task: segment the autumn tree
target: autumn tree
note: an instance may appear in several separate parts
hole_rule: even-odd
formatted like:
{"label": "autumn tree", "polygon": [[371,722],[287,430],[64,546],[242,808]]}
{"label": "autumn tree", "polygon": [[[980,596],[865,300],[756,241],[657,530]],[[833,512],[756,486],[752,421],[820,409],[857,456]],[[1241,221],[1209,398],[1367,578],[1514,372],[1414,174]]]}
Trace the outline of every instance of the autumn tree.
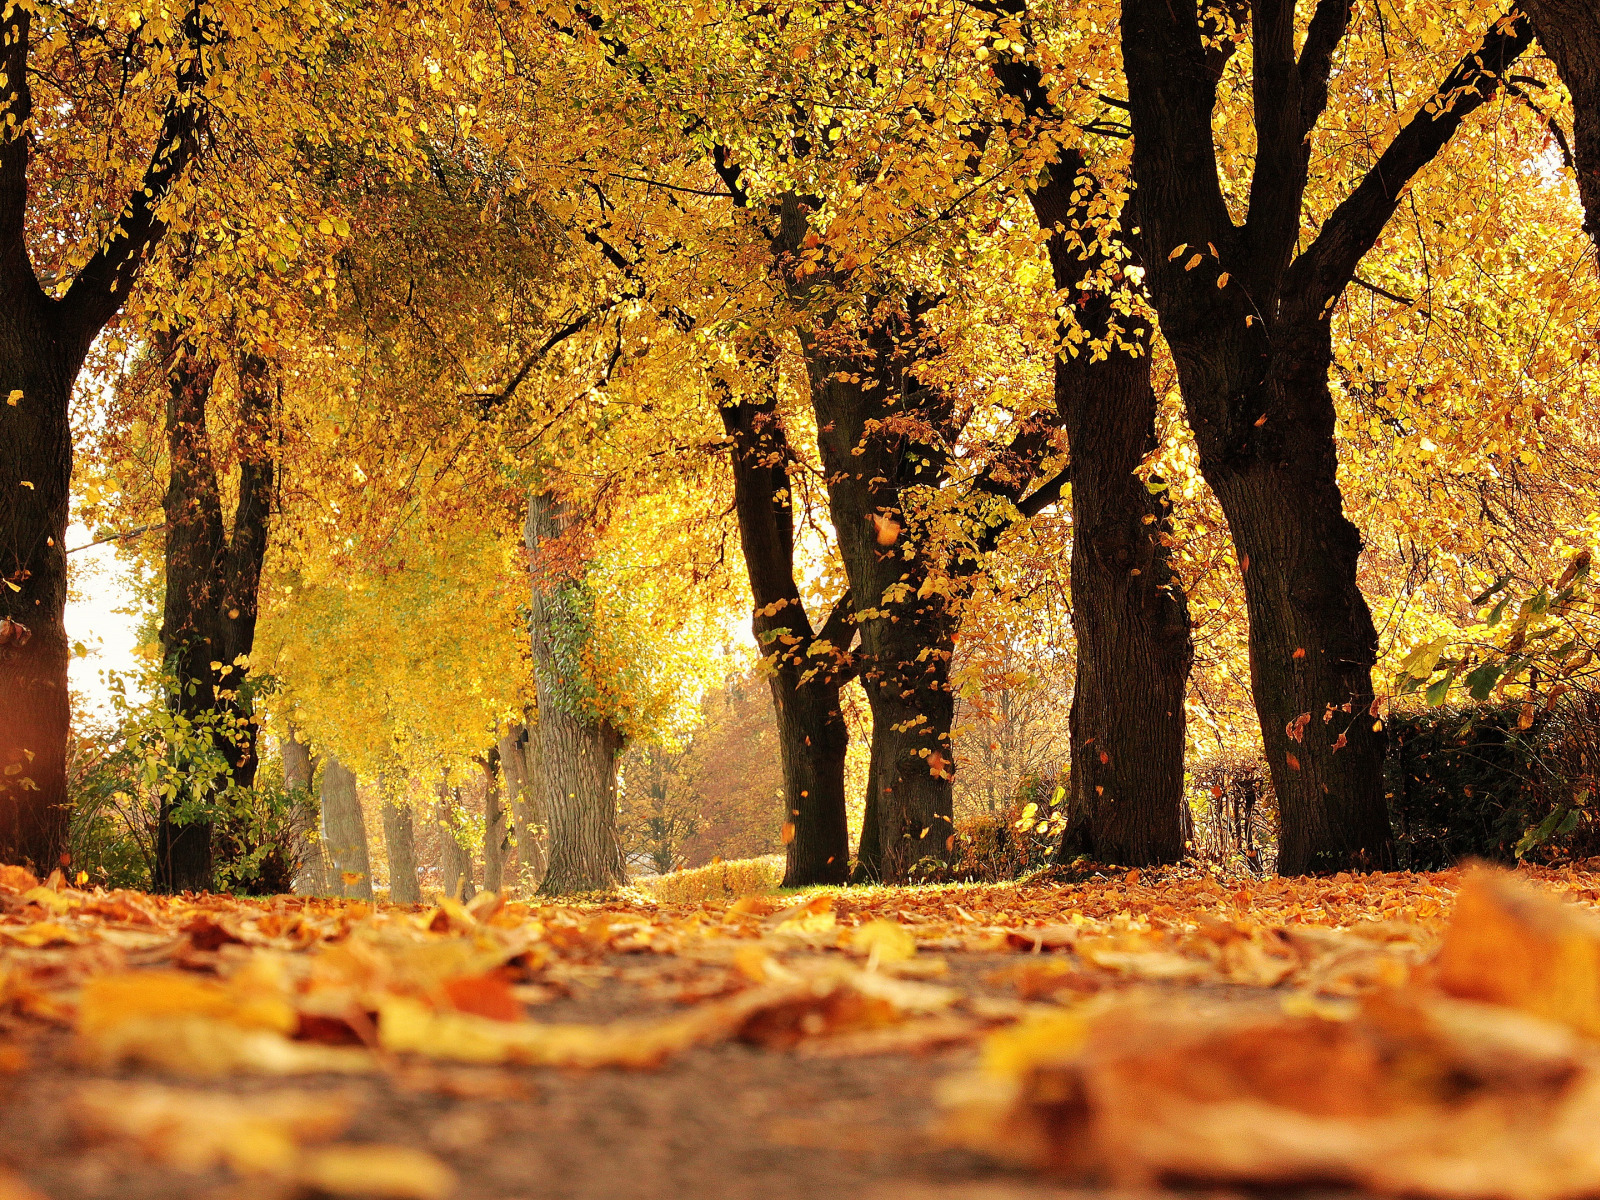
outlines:
{"label": "autumn tree", "polygon": [[583,658],[591,618],[590,599],[581,574],[553,559],[554,541],[573,530],[572,515],[559,498],[538,491],[530,497],[526,537],[533,574],[532,603],[529,624],[538,694],[538,720],[531,733],[537,738],[541,796],[550,824],[548,863],[540,892],[556,895],[609,888],[624,881],[623,861],[616,829],[616,761],[624,742],[622,731],[597,705],[593,682],[584,669]]}
{"label": "autumn tree", "polygon": [[[1141,476],[1140,467],[1155,450],[1157,399],[1151,382],[1153,326],[1132,281],[1141,275],[1137,206],[1111,195],[1078,149],[1064,149],[1047,164],[1026,194],[1042,231],[1065,315],[1054,372],[1055,404],[1069,445],[1073,535],[1070,566],[1077,667],[1071,709],[1071,818],[1063,835],[1063,854],[1085,853],[1105,861],[1143,865],[1182,859],[1187,835],[1184,788],[1186,697],[1193,654],[1184,591],[1169,560],[1170,506],[1162,480]],[[1021,108],[1009,135],[1023,140],[1043,127],[1060,138],[1062,115],[1051,102],[1050,83],[1036,64],[1013,53],[1000,53],[993,69],[1006,97]],[[998,35],[1008,45],[1025,45],[1020,4],[998,10],[1013,20]]]}
{"label": "autumn tree", "polygon": [[[135,127],[148,127],[147,165],[129,187],[117,169],[104,173],[117,182],[105,193],[58,197],[76,228],[59,230],[68,252],[41,247],[40,223],[51,220],[51,202],[29,201],[49,194],[48,153],[36,164],[38,152],[61,138],[83,137],[84,122],[110,128],[114,113],[100,110],[101,97],[123,94],[113,82],[125,68],[114,31],[67,10],[11,2],[0,15],[0,340],[0,490],[6,498],[0,513],[0,711],[0,860],[54,866],[66,830],[65,755],[68,732],[65,542],[72,462],[69,398],[90,345],[123,304],[145,257],[166,232],[165,202],[199,149],[204,88],[224,31],[213,14],[197,4],[177,19],[135,20],[127,35],[127,66],[147,80],[146,61],[162,64],[124,110]],[[113,168],[138,152],[138,137],[112,140]],[[74,203],[111,214],[107,225],[85,210],[70,212]]]}
{"label": "autumn tree", "polygon": [[251,787],[255,776],[257,730],[248,671],[258,611],[258,587],[265,555],[273,476],[270,442],[271,386],[268,364],[257,355],[239,354],[233,365],[241,441],[235,510],[230,524],[224,521],[222,490],[211,451],[208,412],[220,365],[202,349],[176,336],[157,341],[155,353],[168,385],[166,423],[170,476],[165,498],[165,596],[161,635],[163,663],[170,678],[168,704],[188,720],[196,735],[211,740],[231,770],[216,780],[195,774],[191,788],[164,804],[158,834],[155,886],[165,891],[206,890],[211,884],[211,817],[220,789]]}
{"label": "autumn tree", "polygon": [[1405,186],[1433,159],[1467,118],[1496,95],[1505,70],[1532,41],[1525,17],[1497,17],[1317,230],[1307,233],[1303,219],[1315,132],[1329,97],[1329,77],[1351,15],[1348,0],[1319,2],[1297,54],[1295,8],[1290,2],[1252,5],[1250,64],[1257,155],[1243,221],[1234,221],[1212,139],[1219,84],[1235,44],[1228,16],[1177,10],[1158,0],[1126,0],[1121,33],[1134,144],[1132,165],[1152,299],[1176,363],[1203,470],[1231,524],[1250,614],[1252,684],[1282,817],[1281,870],[1290,873],[1388,865],[1393,854],[1382,781],[1384,738],[1374,713],[1372,673],[1378,639],[1356,576],[1362,538],[1343,513],[1329,376],[1333,352],[1329,312],[1401,200]]}
{"label": "autumn tree", "polygon": [[754,606],[752,628],[768,669],[785,782],[783,831],[786,848],[785,886],[845,882],[851,872],[844,773],[849,734],[842,713],[840,690],[854,672],[850,649],[855,636],[849,594],[840,597],[818,626],[807,613],[796,579],[795,494],[789,477],[794,458],[768,373],[757,376],[764,393],[723,404],[721,414],[728,436],[740,540]]}

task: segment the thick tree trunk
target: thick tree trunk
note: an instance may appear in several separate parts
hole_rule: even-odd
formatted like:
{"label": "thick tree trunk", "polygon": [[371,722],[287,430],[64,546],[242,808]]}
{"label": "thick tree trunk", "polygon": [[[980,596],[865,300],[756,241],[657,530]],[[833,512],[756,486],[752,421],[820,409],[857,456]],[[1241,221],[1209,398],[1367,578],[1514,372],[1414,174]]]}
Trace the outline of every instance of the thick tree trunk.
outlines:
{"label": "thick tree trunk", "polygon": [[1073,628],[1078,649],[1071,717],[1070,823],[1061,845],[1062,858],[1080,852],[1105,862],[1139,866],[1180,861],[1186,852],[1187,804],[1184,788],[1187,688],[1193,653],[1186,600],[1164,541],[1170,534],[1170,507],[1164,492],[1152,493],[1136,471],[1157,447],[1148,322],[1119,316],[1111,297],[1082,283],[1117,266],[1106,253],[1085,254],[1082,247],[1098,243],[1092,206],[1100,190],[1069,161],[1031,197],[1042,228],[1050,231],[1049,252],[1057,288],[1079,292],[1074,310],[1079,330],[1097,343],[1119,338],[1100,358],[1085,345],[1074,355],[1064,350],[1055,365],[1055,396],[1071,454]]}
{"label": "thick tree trunk", "polygon": [[1382,783],[1383,735],[1370,712],[1376,636],[1356,575],[1361,539],[1344,516],[1336,475],[1335,414],[1327,380],[1331,359],[1329,313],[1396,209],[1406,188],[1473,112],[1495,96],[1510,66],[1531,44],[1532,28],[1521,14],[1492,18],[1479,45],[1461,59],[1385,148],[1369,171],[1312,232],[1303,222],[1313,134],[1328,99],[1331,70],[1347,31],[1349,5],[1319,5],[1298,52],[1294,0],[1254,0],[1249,6],[1257,151],[1245,223],[1235,224],[1218,175],[1213,132],[1216,86],[1235,44],[1216,37],[1216,10],[1185,9],[1162,0],[1123,0],[1121,38],[1134,143],[1133,170],[1149,288],[1175,362],[1204,474],[1229,521],[1240,556],[1251,626],[1252,680],[1281,815],[1280,870],[1286,873],[1386,867],[1394,858]]}
{"label": "thick tree trunk", "polygon": [[581,579],[548,579],[541,544],[562,534],[568,519],[560,502],[546,493],[531,494],[525,536],[532,566],[530,630],[538,701],[537,746],[538,794],[549,820],[548,866],[540,894],[557,895],[608,889],[624,882],[625,872],[616,826],[616,761],[624,743],[620,732],[596,710],[588,681],[565,674],[562,667],[579,659],[568,642],[582,623],[571,619],[590,602]]}
{"label": "thick tree trunk", "polygon": [[754,606],[752,628],[769,674],[783,773],[785,810],[782,825],[787,854],[783,886],[795,887],[846,882],[849,875],[848,825],[844,775],[848,736],[839,693],[849,668],[849,645],[854,637],[846,598],[818,632],[805,611],[794,576],[793,516],[788,468],[793,456],[771,394],[723,406],[722,418],[730,439],[736,513]]}
{"label": "thick tree trunk", "polygon": [[[313,817],[321,811],[312,791],[316,762],[307,743],[299,739],[291,724],[281,744],[286,789],[302,799],[308,816]],[[308,820],[306,827],[296,839],[296,851],[301,865],[293,883],[294,893],[304,895],[325,895],[329,892],[324,846],[319,836],[312,836],[314,820]]]}
{"label": "thick tree trunk", "polygon": [[1332,351],[1324,321],[1284,357],[1295,365],[1269,384],[1275,394],[1264,403],[1269,412],[1299,412],[1274,453],[1227,457],[1202,451],[1202,465],[1228,519],[1239,554],[1249,617],[1252,686],[1280,812],[1279,871],[1285,875],[1393,866],[1392,836],[1383,797],[1384,732],[1375,716],[1372,677],[1379,639],[1356,578],[1361,536],[1344,516],[1333,440],[1334,406],[1326,379]]}
{"label": "thick tree trunk", "polygon": [[483,854],[484,862],[484,889],[498,894],[503,891],[506,859],[509,849],[509,831],[500,788],[499,755],[497,749],[478,761],[485,775],[485,837]]}
{"label": "thick tree trunk", "polygon": [[534,782],[535,774],[530,758],[533,745],[528,726],[518,723],[499,741],[499,751],[515,828],[517,879],[519,886],[529,892],[537,888],[545,875],[544,839],[546,822],[539,808]]}
{"label": "thick tree trunk", "polygon": [[[68,517],[72,450],[69,402],[74,383],[92,341],[121,306],[147,253],[166,231],[155,212],[196,153],[199,102],[169,103],[148,167],[118,214],[114,232],[79,269],[63,296],[48,296],[38,282],[30,260],[29,159],[36,135],[31,87],[32,5],[12,4],[0,8],[0,74],[8,81],[0,96],[0,862],[28,864],[45,872],[60,864],[67,831],[66,752],[69,735],[68,642],[63,624],[66,590],[65,536]],[[204,84],[206,58],[196,55],[178,67],[178,89],[189,97]],[[183,34],[192,46],[204,35],[198,9],[182,23]]]}
{"label": "thick tree trunk", "polygon": [[385,801],[382,811],[389,868],[390,901],[396,904],[413,905],[422,903],[415,847],[413,813],[409,804]]}
{"label": "thick tree trunk", "polygon": [[1555,63],[1559,76],[1572,95],[1574,112],[1572,150],[1579,190],[1585,211],[1585,228],[1600,247],[1600,12],[1592,0],[1521,0],[1519,6],[1531,19],[1537,40]]}
{"label": "thick tree trunk", "polygon": [[321,792],[323,839],[330,860],[331,890],[343,897],[371,901],[373,896],[367,834],[358,795],[356,775],[330,755],[324,767]]}
{"label": "thick tree trunk", "polygon": [[[238,371],[241,442],[241,462],[237,510],[231,534],[224,528],[220,485],[211,454],[207,411],[218,365],[178,338],[165,336],[153,344],[169,378],[166,421],[170,476],[164,500],[166,584],[161,639],[169,680],[168,704],[207,745],[177,749],[189,758],[188,787],[162,805],[157,836],[156,888],[167,891],[206,890],[212,883],[213,816],[217,799],[230,787],[251,787],[258,761],[247,671],[258,611],[258,586],[266,546],[273,468],[268,449],[270,411],[265,364],[255,357],[242,360]],[[210,775],[192,756],[208,752],[227,765],[226,774]]]}
{"label": "thick tree trunk", "polygon": [[784,782],[786,863],[782,886],[795,887],[848,882],[850,872],[849,837],[844,778],[849,733],[842,715],[838,685],[796,682],[797,667],[781,667],[769,680],[774,705]]}
{"label": "thick tree trunk", "polygon": [[1186,853],[1184,769],[1187,685],[1193,656],[1186,601],[1161,540],[1171,526],[1163,497],[1153,496],[1135,471],[1154,443],[1155,397],[1150,385],[1149,359],[1115,352],[1099,363],[1058,362],[1057,387],[1065,402],[1073,460],[1071,581],[1077,658],[1071,717],[1071,810],[1087,814],[1088,854],[1100,861],[1136,866],[1178,862]]}
{"label": "thick tree trunk", "polygon": [[882,848],[879,793],[880,743],[875,736],[869,744],[869,761],[866,784],[862,827],[858,844],[858,852],[851,879],[854,884],[873,884],[882,880]]}
{"label": "thick tree trunk", "polygon": [[923,587],[930,578],[929,564],[919,552],[906,556],[902,540],[908,519],[901,506],[901,489],[940,482],[939,453],[880,423],[900,411],[916,412],[936,430],[945,424],[947,401],[909,376],[911,333],[900,319],[886,319],[861,332],[822,327],[802,333],[832,516],[856,614],[860,643],[855,663],[872,707],[874,778],[868,783],[877,802],[880,877],[886,882],[906,882],[919,867],[947,860],[953,846],[953,696],[947,685],[957,623],[941,592]]}
{"label": "thick tree trunk", "polygon": [[443,895],[465,902],[473,898],[476,891],[473,880],[473,866],[471,854],[462,842],[460,825],[457,815],[460,805],[460,789],[450,786],[447,774],[440,784],[438,813],[441,881]]}
{"label": "thick tree trunk", "polygon": [[65,847],[67,822],[65,762],[70,723],[67,682],[69,647],[63,621],[66,593],[65,547],[72,455],[68,401],[82,355],[75,347],[61,345],[43,310],[48,300],[12,286],[0,275],[0,497],[0,684],[0,862],[30,865],[42,875],[57,866]]}

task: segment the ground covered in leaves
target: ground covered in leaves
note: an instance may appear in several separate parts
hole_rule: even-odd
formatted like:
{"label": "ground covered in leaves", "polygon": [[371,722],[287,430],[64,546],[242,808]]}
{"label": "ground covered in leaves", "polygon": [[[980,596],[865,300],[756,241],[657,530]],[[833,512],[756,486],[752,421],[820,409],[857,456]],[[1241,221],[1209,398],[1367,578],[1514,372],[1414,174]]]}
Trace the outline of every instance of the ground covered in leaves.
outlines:
{"label": "ground covered in leaves", "polygon": [[1583,868],[1237,881],[1190,870],[1099,873],[1075,883],[829,890],[692,906],[658,904],[641,895],[560,907],[493,897],[414,909],[297,898],[164,897],[86,890],[0,866],[0,1200],[176,1196],[449,1198],[858,1196],[888,1200],[1000,1200],[1091,1186],[1339,1186],[1394,1194],[1530,1200],[1600,1193],[1600,916],[1600,874]]}

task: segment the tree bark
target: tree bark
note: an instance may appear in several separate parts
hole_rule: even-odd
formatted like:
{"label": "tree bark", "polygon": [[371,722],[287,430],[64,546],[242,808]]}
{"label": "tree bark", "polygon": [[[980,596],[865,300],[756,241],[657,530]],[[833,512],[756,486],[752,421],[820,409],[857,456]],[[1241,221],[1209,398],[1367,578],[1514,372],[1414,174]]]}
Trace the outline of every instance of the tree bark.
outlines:
{"label": "tree bark", "polygon": [[[1098,359],[1086,348],[1055,363],[1055,390],[1072,457],[1072,622],[1077,645],[1076,677],[1069,721],[1071,734],[1070,815],[1082,819],[1083,850],[1100,861],[1136,866],[1178,862],[1186,853],[1184,768],[1187,688],[1193,653],[1186,597],[1171,565],[1166,539],[1170,536],[1170,506],[1164,491],[1153,493],[1137,473],[1142,461],[1157,449],[1148,323],[1136,321],[1121,333],[1127,344]],[[1087,274],[1111,265],[1082,255],[1055,226],[1080,227],[1083,245],[1096,241],[1084,205],[1072,203],[1073,172],[1066,170],[1032,196],[1042,227],[1052,231],[1048,246],[1058,289],[1077,289]],[[1075,307],[1080,328],[1092,339],[1109,340],[1117,318],[1111,297],[1088,291]]]}
{"label": "tree bark", "polygon": [[271,413],[266,364],[254,356],[241,357],[237,371],[241,462],[236,510],[231,534],[223,525],[221,488],[211,453],[207,411],[219,368],[216,362],[170,334],[152,343],[168,377],[166,421],[170,476],[164,500],[166,589],[160,637],[168,676],[168,704],[228,767],[226,775],[206,775],[204,769],[187,771],[188,787],[162,805],[158,827],[155,887],[166,891],[205,890],[211,886],[214,805],[229,787],[252,787],[258,763],[248,663],[257,619],[259,582],[267,542],[273,467],[269,449]]}
{"label": "tree bark", "polygon": [[1217,172],[1211,129],[1217,83],[1231,43],[1207,48],[1197,14],[1158,0],[1124,0],[1121,34],[1134,138],[1133,166],[1151,295],[1175,361],[1203,471],[1229,522],[1239,554],[1250,621],[1252,684],[1282,818],[1279,869],[1288,874],[1388,867],[1394,859],[1382,781],[1385,736],[1371,713],[1377,638],[1356,575],[1361,538],[1345,517],[1336,476],[1335,413],[1328,381],[1331,353],[1328,313],[1389,220],[1408,182],[1440,151],[1464,119],[1493,96],[1508,65],[1526,49],[1532,33],[1523,17],[1493,23],[1482,43],[1443,80],[1432,102],[1403,127],[1370,171],[1309,239],[1301,225],[1313,130],[1327,101],[1329,73],[1351,11],[1346,0],[1320,2],[1297,57],[1293,0],[1258,0],[1250,8],[1258,152],[1245,224],[1233,224]]}
{"label": "tree bark", "polygon": [[794,576],[793,517],[788,469],[793,456],[771,393],[723,405],[721,415],[730,440],[736,514],[754,606],[752,628],[764,660],[773,701],[784,780],[786,862],[783,887],[844,883],[850,873],[845,777],[848,731],[842,712],[840,692],[850,670],[849,645],[854,638],[847,595],[818,631],[805,611]]}
{"label": "tree bark", "polygon": [[1580,195],[1585,211],[1585,229],[1600,248],[1600,12],[1591,0],[1520,0],[1519,6],[1530,18],[1538,41],[1554,62],[1560,77],[1572,96],[1574,112],[1572,155]]}
{"label": "tree bark", "polygon": [[0,494],[6,498],[0,505],[0,861],[31,866],[42,876],[56,866],[65,846],[67,825],[66,754],[69,726],[68,687],[69,643],[63,624],[66,591],[65,541],[68,518],[72,448],[67,404],[83,354],[73,346],[60,346],[42,291],[15,287],[8,278],[0,278]]}
{"label": "tree bark", "polygon": [[[0,11],[0,74],[7,82],[0,94],[0,498],[0,720],[0,862],[27,864],[44,873],[60,863],[67,831],[66,749],[70,731],[68,688],[69,645],[63,623],[66,594],[65,538],[69,507],[72,449],[69,401],[76,378],[94,338],[121,307],[145,257],[166,231],[156,211],[195,156],[205,60],[198,52],[181,65],[147,169],[118,215],[115,228],[58,298],[46,295],[33,270],[29,248],[29,158],[35,140],[29,58],[33,32],[30,6],[13,3]],[[206,38],[198,8],[183,23],[184,41],[193,49]]]}
{"label": "tree bark", "polygon": [[589,599],[581,579],[548,579],[542,544],[563,534],[570,519],[560,501],[545,492],[531,494],[525,536],[532,567],[530,630],[538,700],[537,745],[537,783],[539,798],[549,818],[548,863],[540,894],[557,895],[602,890],[620,885],[626,877],[616,828],[616,761],[623,745],[622,735],[595,707],[592,685],[582,678],[575,639],[584,638]]}
{"label": "tree bark", "polygon": [[533,744],[528,726],[517,722],[499,741],[499,751],[514,822],[518,884],[530,892],[538,887],[545,874],[544,838],[546,821],[539,808],[534,780],[536,773],[529,759]]}
{"label": "tree bark", "polygon": [[321,793],[323,837],[330,861],[331,891],[344,897],[372,901],[373,895],[367,833],[358,796],[356,776],[330,754],[324,767]]}
{"label": "tree bark", "polygon": [[390,901],[396,904],[413,905],[422,903],[415,848],[413,812],[409,804],[385,801],[382,811],[389,868],[390,888]]}
{"label": "tree bark", "polygon": [[957,623],[941,592],[924,590],[932,566],[921,552],[904,553],[908,517],[902,506],[902,489],[939,483],[941,456],[885,422],[897,414],[915,413],[936,430],[946,425],[948,400],[911,377],[913,329],[897,314],[861,330],[819,326],[801,331],[832,517],[855,609],[860,644],[855,660],[872,709],[874,774],[868,785],[877,801],[878,873],[885,882],[906,882],[922,865],[945,862],[953,847],[953,698],[948,681]]}
{"label": "tree bark", "polygon": [[446,896],[465,902],[473,898],[475,891],[471,854],[461,841],[461,830],[457,815],[460,804],[460,789],[449,786],[448,773],[441,783],[439,792],[440,860],[442,890]]}
{"label": "tree bark", "polygon": [[498,748],[478,760],[485,777],[484,889],[498,894],[503,891],[505,866],[509,847],[509,833],[506,812],[502,802],[498,767],[500,762]]}
{"label": "tree bark", "polygon": [[[1151,329],[1148,320],[1122,312],[1109,287],[1134,288],[1122,268],[1133,260],[1134,232],[1138,222],[1124,213],[1113,232],[1103,190],[1076,151],[1065,151],[1028,195],[1047,244],[1055,286],[1070,297],[1076,328],[1061,327],[1063,345],[1055,364],[1055,402],[1071,455],[1073,629],[1077,646],[1076,678],[1069,720],[1071,739],[1069,819],[1058,857],[1081,855],[1137,867],[1178,861],[1185,855],[1188,825],[1184,780],[1187,687],[1193,652],[1186,598],[1169,560],[1170,506],[1164,491],[1152,492],[1136,472],[1155,449],[1157,400],[1151,381]],[[1060,120],[1036,65],[1009,53],[998,58],[994,72],[1009,95],[1021,104],[1025,121]]]}
{"label": "tree bark", "polygon": [[862,827],[858,845],[858,852],[851,878],[853,884],[872,884],[882,881],[883,862],[880,811],[880,800],[877,780],[880,772],[880,743],[875,736],[869,743],[869,761]]}
{"label": "tree bark", "polygon": [[[284,767],[285,785],[290,792],[302,796],[308,813],[319,814],[320,809],[312,790],[317,761],[306,742],[300,740],[292,724],[280,744]],[[297,895],[326,895],[329,891],[324,845],[320,837],[312,837],[309,825],[295,841],[301,867],[292,887]]]}

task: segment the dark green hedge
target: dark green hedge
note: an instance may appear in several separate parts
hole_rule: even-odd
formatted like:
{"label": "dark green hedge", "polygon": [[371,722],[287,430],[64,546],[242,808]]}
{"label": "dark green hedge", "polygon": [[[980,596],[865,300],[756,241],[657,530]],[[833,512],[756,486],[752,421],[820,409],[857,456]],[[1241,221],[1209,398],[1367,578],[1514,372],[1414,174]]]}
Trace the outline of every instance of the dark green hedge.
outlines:
{"label": "dark green hedge", "polygon": [[1535,712],[1530,728],[1519,728],[1520,703],[1492,703],[1397,714],[1390,718],[1385,783],[1402,866],[1415,870],[1439,869],[1473,857],[1502,862],[1515,862],[1519,849],[1533,860],[1592,852],[1597,832],[1587,804],[1594,749],[1600,741],[1600,708],[1588,700],[1558,706],[1553,713]]}

